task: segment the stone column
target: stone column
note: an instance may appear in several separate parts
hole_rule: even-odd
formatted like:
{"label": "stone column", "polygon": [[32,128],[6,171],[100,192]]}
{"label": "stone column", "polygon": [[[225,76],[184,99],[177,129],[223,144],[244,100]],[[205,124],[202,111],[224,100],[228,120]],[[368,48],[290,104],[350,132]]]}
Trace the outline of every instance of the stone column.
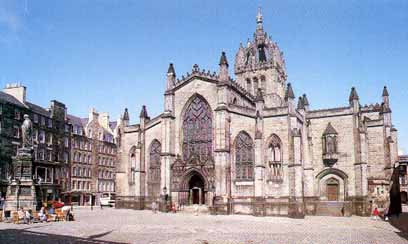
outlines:
{"label": "stone column", "polygon": [[144,195],[144,183],[142,180],[142,173],[144,176],[144,165],[141,164],[141,143],[138,143],[136,147],[135,153],[136,159],[135,165],[132,165],[133,168],[134,166],[135,171],[133,172],[135,181],[134,183],[135,185],[135,196],[139,197],[140,196]]}
{"label": "stone column", "polygon": [[289,217],[298,218],[304,218],[303,191],[303,177],[301,155],[301,131],[297,128],[293,128],[291,132],[292,147],[292,156],[288,166],[289,170],[289,208],[288,213]]}

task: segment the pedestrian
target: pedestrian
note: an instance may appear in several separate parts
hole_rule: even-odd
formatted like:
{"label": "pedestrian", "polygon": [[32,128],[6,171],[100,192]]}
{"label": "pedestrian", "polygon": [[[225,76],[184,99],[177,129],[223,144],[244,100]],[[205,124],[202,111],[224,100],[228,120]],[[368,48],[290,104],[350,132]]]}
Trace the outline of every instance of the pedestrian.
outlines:
{"label": "pedestrian", "polygon": [[153,213],[156,213],[157,211],[157,205],[156,201],[153,201],[152,204],[152,209]]}
{"label": "pedestrian", "polygon": [[199,210],[199,208],[197,204],[194,206],[195,216],[198,216]]}
{"label": "pedestrian", "polygon": [[379,220],[379,212],[377,207],[376,206],[373,212],[373,217],[372,215],[373,220]]}

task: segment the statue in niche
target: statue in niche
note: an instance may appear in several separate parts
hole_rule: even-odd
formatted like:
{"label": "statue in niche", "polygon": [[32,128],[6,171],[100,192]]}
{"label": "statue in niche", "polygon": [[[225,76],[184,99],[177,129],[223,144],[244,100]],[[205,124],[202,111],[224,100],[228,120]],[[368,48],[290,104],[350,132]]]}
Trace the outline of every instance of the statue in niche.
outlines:
{"label": "statue in niche", "polygon": [[22,147],[25,148],[31,149],[33,146],[33,137],[32,139],[33,131],[33,127],[32,122],[27,114],[25,114],[24,117],[24,121],[21,127],[22,133]]}
{"label": "statue in niche", "polygon": [[333,137],[330,136],[326,138],[327,142],[327,152],[328,154],[335,153],[336,153],[335,148],[335,142]]}

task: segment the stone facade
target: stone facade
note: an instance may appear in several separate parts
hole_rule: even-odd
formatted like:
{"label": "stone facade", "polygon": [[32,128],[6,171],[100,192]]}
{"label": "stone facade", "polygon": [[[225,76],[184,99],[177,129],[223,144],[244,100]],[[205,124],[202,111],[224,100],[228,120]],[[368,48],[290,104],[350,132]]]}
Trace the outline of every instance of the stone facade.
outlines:
{"label": "stone facade", "polygon": [[400,174],[399,179],[401,195],[401,202],[405,204],[408,204],[408,155],[400,155],[399,158],[399,166]]}
{"label": "stone facade", "polygon": [[33,160],[32,179],[36,180],[40,187],[39,197],[44,201],[49,200],[56,200],[69,186],[68,174],[69,168],[69,145],[65,145],[64,141],[69,140],[70,136],[69,127],[66,121],[66,105],[55,100],[51,101],[49,109],[43,108],[26,100],[26,87],[19,84],[10,84],[2,91],[0,91],[0,141],[1,145],[0,154],[0,189],[1,195],[5,196],[7,187],[14,177],[14,173],[11,167],[12,158],[17,155],[17,151],[22,145],[22,137],[21,126],[23,122],[23,115],[28,114],[33,124]]}
{"label": "stone facade", "polygon": [[94,204],[99,204],[99,197],[105,193],[111,193],[115,191],[115,176],[117,157],[117,151],[115,141],[115,134],[116,122],[110,122],[108,113],[99,113],[93,108],[89,114],[89,118],[80,118],[68,114],[69,122],[72,126],[71,156],[72,160],[71,167],[71,189],[67,194],[71,201],[83,205],[90,205],[92,200]]}
{"label": "stone facade", "polygon": [[338,215],[368,215],[373,206],[384,207],[388,200],[387,194],[390,181],[391,168],[397,160],[397,131],[392,125],[388,91],[384,86],[381,104],[361,106],[356,88],[352,88],[347,106],[320,110],[311,110],[306,94],[301,95],[296,104],[292,85],[288,83],[283,55],[276,43],[263,30],[262,16],[259,11],[256,19],[257,25],[253,40],[249,41],[245,46],[241,45],[236,55],[234,68],[236,80],[230,78],[228,69],[229,65],[225,53],[221,55],[218,74],[203,70],[194,64],[192,71],[177,79],[173,63],[169,66],[164,97],[164,112],[156,117],[150,118],[144,105],[140,115],[140,123],[133,125],[129,124],[129,113],[125,112],[118,125],[119,161],[116,180],[118,196],[117,207],[126,207],[138,209],[149,208],[152,201],[158,201],[163,210],[172,202],[180,205],[207,204],[213,213],[268,215],[279,215],[302,218],[305,214]]}

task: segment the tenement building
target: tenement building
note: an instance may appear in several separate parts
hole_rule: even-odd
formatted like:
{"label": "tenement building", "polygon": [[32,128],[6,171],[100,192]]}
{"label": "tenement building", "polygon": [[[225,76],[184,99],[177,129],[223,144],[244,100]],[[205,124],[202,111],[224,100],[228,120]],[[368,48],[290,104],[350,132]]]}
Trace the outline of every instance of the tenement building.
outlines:
{"label": "tenement building", "polygon": [[165,87],[163,113],[156,117],[150,118],[144,105],[141,111],[139,124],[129,124],[129,115],[126,110],[118,125],[119,163],[117,173],[117,206],[141,209],[150,207],[153,201],[158,201],[162,209],[171,204],[185,205],[198,204],[207,205],[212,213],[224,213],[302,217],[306,214],[352,215],[368,215],[372,207],[382,208],[388,200],[388,191],[392,169],[398,160],[397,149],[397,130],[393,127],[387,87],[383,89],[381,102],[371,105],[361,106],[356,88],[352,87],[346,106],[315,110],[310,108],[310,99],[304,94],[296,99],[291,83],[288,83],[284,57],[278,46],[264,30],[261,12],[256,16],[256,30],[252,39],[239,47],[235,57],[234,69],[235,79],[230,79],[229,66],[225,53],[221,54],[218,73],[203,70],[194,64],[192,71],[177,79],[174,64],[169,65]]}
{"label": "tenement building", "polygon": [[115,170],[117,158],[117,150],[114,142],[115,136],[116,122],[110,122],[108,113],[99,113],[93,108],[89,114],[89,118],[80,118],[72,115],[68,115],[69,121],[72,126],[72,139],[71,143],[72,151],[71,155],[72,159],[71,168],[71,190],[65,194],[69,201],[80,205],[99,204],[99,197],[105,193],[111,193],[115,191]]}
{"label": "tenement building", "polygon": [[399,158],[399,168],[400,172],[399,175],[399,179],[401,195],[401,202],[407,204],[408,202],[408,155],[400,155]]}
{"label": "tenement building", "polygon": [[0,192],[3,197],[6,195],[7,187],[13,178],[13,174],[16,169],[12,168],[12,159],[17,153],[17,149],[22,147],[22,137],[21,126],[24,120],[24,115],[27,114],[33,123],[33,144],[34,149],[33,154],[34,161],[32,170],[34,179],[40,187],[40,196],[43,201],[54,200],[59,197],[61,192],[65,191],[69,186],[68,178],[69,166],[69,153],[70,149],[69,144],[64,143],[70,140],[70,133],[69,126],[66,122],[66,108],[64,104],[55,100],[51,101],[50,108],[46,109],[30,102],[26,98],[26,87],[19,84],[8,84],[4,90],[0,92]]}

